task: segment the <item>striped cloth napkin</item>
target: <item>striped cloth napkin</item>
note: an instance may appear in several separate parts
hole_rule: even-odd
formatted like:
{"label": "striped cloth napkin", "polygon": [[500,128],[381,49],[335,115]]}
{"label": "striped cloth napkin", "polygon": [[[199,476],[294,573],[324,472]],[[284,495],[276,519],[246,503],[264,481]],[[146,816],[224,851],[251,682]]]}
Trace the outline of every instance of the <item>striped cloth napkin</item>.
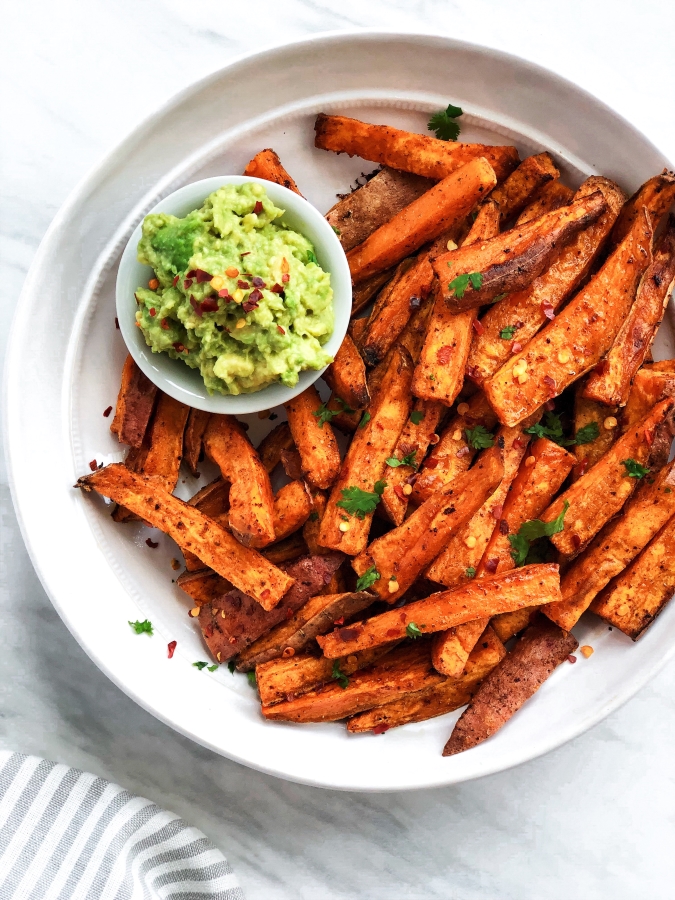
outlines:
{"label": "striped cloth napkin", "polygon": [[205,835],[176,816],[106,780],[59,764],[16,753],[0,753],[0,899],[5,900],[205,900],[245,900],[227,860]]}

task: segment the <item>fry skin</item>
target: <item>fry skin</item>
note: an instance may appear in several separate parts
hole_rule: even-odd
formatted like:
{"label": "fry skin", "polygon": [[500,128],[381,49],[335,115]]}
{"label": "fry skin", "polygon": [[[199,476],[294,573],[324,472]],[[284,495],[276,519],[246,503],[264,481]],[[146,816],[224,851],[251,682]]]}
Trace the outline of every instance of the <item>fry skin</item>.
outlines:
{"label": "fry skin", "polygon": [[215,599],[232,590],[232,585],[229,581],[208,568],[202,568],[194,572],[184,571],[176,580],[176,584],[199,606],[205,603],[210,603]]}
{"label": "fry skin", "polygon": [[634,226],[636,219],[640,216],[642,208],[646,208],[651,218],[653,229],[657,229],[660,219],[670,208],[675,200],[675,175],[665,169],[662,174],[653,177],[646,182],[632,195],[623,208],[610,237],[610,247],[613,249],[621,243]]}
{"label": "fry skin", "polygon": [[370,235],[364,242],[351,250],[347,256],[353,283],[357,285],[369,277],[387,269],[418,250],[421,246],[462,221],[497,182],[494,170],[484,158],[477,158],[445,178]]}
{"label": "fry skin", "polygon": [[488,627],[483,633],[467,660],[464,676],[457,679],[447,679],[431,687],[405,695],[397,700],[359,714],[347,721],[347,730],[352,733],[362,733],[377,728],[379,733],[394,727],[414,722],[420,722],[453,711],[468,703],[480,683],[507,653],[492,628]]}
{"label": "fry skin", "polygon": [[343,116],[331,116],[320,113],[317,117],[315,125],[315,144],[317,148],[360,157],[392,168],[409,172],[439,181],[469,162],[483,156],[494,169],[498,179],[503,181],[518,163],[518,154],[516,148],[462,143],[445,141],[381,125],[373,125]]}
{"label": "fry skin", "polygon": [[498,206],[501,223],[504,224],[519,215],[525,208],[528,203],[543,186],[559,178],[560,173],[548,152],[538,154],[527,157],[492,193],[491,198]]}
{"label": "fry skin", "polygon": [[552,536],[550,540],[561,553],[568,557],[578,554],[613,516],[617,514],[636,487],[637,479],[629,476],[624,460],[633,460],[645,467],[649,463],[651,448],[657,428],[671,412],[675,403],[675,399],[669,398],[658,403],[645,419],[622,436],[596,465],[555,500],[541,516],[542,521],[550,522],[562,512],[565,502],[569,503],[562,531]]}
{"label": "fry skin", "polygon": [[[433,262],[434,270],[440,280],[447,305],[456,312],[477,308],[503,293],[523,290],[551,264],[561,245],[573,238],[576,234],[594,223],[606,211],[607,203],[601,190],[523,225],[515,227],[491,239],[440,255]],[[469,283],[460,297],[454,286],[457,277],[480,272],[480,286]]]}
{"label": "fry skin", "polygon": [[414,624],[422,634],[438,632],[483,617],[487,617],[533,605],[539,605],[561,599],[558,566],[554,564],[538,564],[526,566],[498,575],[475,580],[452,590],[433,594],[429,597],[383,613],[365,621],[335,630],[318,641],[326,658],[336,658],[406,636],[408,626]]}
{"label": "fry skin", "polygon": [[273,497],[269,476],[241,426],[232,416],[212,415],[204,435],[204,446],[206,454],[219,468],[223,478],[230,483],[229,504],[229,526],[238,540],[246,546],[261,548],[275,540]]}
{"label": "fry skin", "polygon": [[574,191],[557,180],[547,183],[539,190],[518,217],[515,225],[522,225],[537,218],[546,213],[567,205],[571,202],[574,195]]}
{"label": "fry skin", "polygon": [[598,428],[598,437],[589,443],[573,445],[573,452],[577,461],[573,475],[574,481],[589,470],[609,449],[621,432],[617,426],[617,419],[618,407],[609,407],[588,399],[584,395],[585,381],[581,380],[578,384],[575,391],[574,410],[574,431],[575,437],[581,429],[595,422]]}
{"label": "fry skin", "polygon": [[577,558],[561,579],[562,601],[545,606],[542,611],[553,621],[566,630],[570,631],[597,595],[609,582],[629,565],[637,555],[675,514],[675,461],[658,472],[652,484],[643,479],[634,494],[627,502],[621,515],[610,521],[596,537],[584,554]]}
{"label": "fry skin", "polygon": [[370,398],[367,384],[365,364],[352,338],[347,334],[343,340],[333,362],[326,370],[323,375],[324,379],[334,393],[339,397],[351,408],[355,410],[362,409],[368,405]]}
{"label": "fry skin", "polygon": [[582,283],[587,277],[594,262],[603,248],[624,201],[624,194],[617,185],[605,178],[593,176],[585,180],[574,196],[574,200],[581,200],[599,190],[607,202],[607,209],[596,222],[580,232],[561,249],[549,267],[525,289],[509,294],[485,313],[480,320],[482,330],[474,338],[467,364],[467,374],[479,385],[496,372],[513,354],[518,352],[549,321],[548,316],[553,315]]}
{"label": "fry skin", "polygon": [[461,715],[443,751],[443,756],[450,756],[474,747],[491,736],[505,724],[539,688],[553,672],[579,645],[575,638],[544,619],[532,625],[527,629],[514,648],[490,673],[478,689],[466,710]]}
{"label": "fry skin", "polygon": [[183,459],[193,475],[197,478],[198,472],[198,466],[203,450],[203,436],[207,426],[211,414],[202,410],[191,408],[189,414],[183,438]]}
{"label": "fry skin", "polygon": [[78,480],[77,486],[86,491],[93,490],[128,508],[150,524],[172,537],[181,547],[195,553],[203,563],[230,581],[238,588],[252,597],[265,609],[273,609],[292,584],[294,580],[269,563],[254,550],[244,547],[227,531],[198,510],[175,497],[160,486],[156,480],[131,472],[123,464],[112,464]]}
{"label": "fry skin", "polygon": [[141,371],[131,356],[127,355],[122,371],[121,384],[114,417],[110,427],[111,432],[117,435],[119,441],[137,449],[141,447],[153,410],[158,389]]}
{"label": "fry skin", "polygon": [[[561,392],[595,365],[611,346],[632,305],[640,279],[650,263],[652,230],[646,211],[636,222],[634,228],[609,258],[598,273],[551,322],[489,379],[484,383],[483,388],[501,422],[514,425]],[[514,374],[514,366],[523,376]]]}
{"label": "fry skin", "polygon": [[675,518],[671,518],[664,528],[658,533],[628,568],[606,587],[591,604],[591,610],[613,626],[636,641],[652,623],[671,598],[675,587]]}
{"label": "fry skin", "polygon": [[410,386],[413,368],[409,354],[397,344],[393,349],[379,389],[374,395],[368,411],[370,418],[358,427],[342,465],[339,476],[332,489],[322,520],[318,540],[321,545],[353,555],[360,553],[366,546],[373,513],[353,514],[337,504],[345,501],[344,492],[353,487],[372,494],[378,481],[383,479],[386,459],[392,455],[410,412],[411,404]]}
{"label": "fry skin", "polygon": [[311,386],[284,405],[294,443],[300,455],[302,471],[311,487],[319,489],[327,489],[334,483],[340,468],[340,454],[332,427],[328,421],[320,425],[319,416],[321,400],[315,386]]}
{"label": "fry skin", "polygon": [[296,449],[288,422],[282,422],[271,430],[262,440],[257,449],[258,456],[266,472],[270,475],[281,461],[281,457],[282,451],[293,451]]}
{"label": "fry skin", "polygon": [[371,543],[365,552],[354,560],[353,567],[360,576],[373,565],[381,577],[371,588],[383,600],[393,603],[409,588],[447,543],[449,537],[460,529],[476,512],[497,487],[505,473],[501,449],[496,444],[468,472],[461,475],[432,496],[399,526]]}
{"label": "fry skin", "polygon": [[275,151],[271,149],[264,149],[254,156],[247,165],[244,171],[244,175],[263,179],[280,185],[302,196],[294,180],[285,169]]}
{"label": "fry skin", "polygon": [[638,290],[635,301],[614,342],[606,357],[589,376],[584,393],[586,398],[608,405],[625,406],[633,378],[645,359],[665,312],[675,281],[675,217],[671,218],[654,251],[653,259]]}

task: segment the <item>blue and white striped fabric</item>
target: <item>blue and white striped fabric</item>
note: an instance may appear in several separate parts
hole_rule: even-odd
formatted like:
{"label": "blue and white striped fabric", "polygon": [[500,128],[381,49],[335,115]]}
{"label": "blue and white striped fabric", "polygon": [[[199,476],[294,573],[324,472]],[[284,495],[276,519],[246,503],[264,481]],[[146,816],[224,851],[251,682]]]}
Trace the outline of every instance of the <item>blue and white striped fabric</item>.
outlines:
{"label": "blue and white striped fabric", "polygon": [[5,900],[198,900],[245,900],[226,857],[200,832],[176,816],[106,780],[66,766],[16,753],[0,753],[0,899]]}

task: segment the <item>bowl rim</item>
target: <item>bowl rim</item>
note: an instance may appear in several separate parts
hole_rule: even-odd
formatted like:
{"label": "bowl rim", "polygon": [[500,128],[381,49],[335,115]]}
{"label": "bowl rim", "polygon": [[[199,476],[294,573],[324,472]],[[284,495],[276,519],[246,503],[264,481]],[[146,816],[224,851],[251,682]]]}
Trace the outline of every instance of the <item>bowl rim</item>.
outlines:
{"label": "bowl rim", "polygon": [[154,353],[148,345],[132,314],[136,308],[133,293],[152,269],[138,262],[136,254],[145,216],[161,212],[182,216],[200,207],[211,193],[228,184],[240,185],[252,183],[262,185],[275,205],[284,209],[280,222],[291,219],[290,227],[306,236],[306,230],[311,232],[311,241],[322,269],[330,274],[333,293],[334,329],[322,348],[334,357],[347,332],[351,311],[351,278],[345,253],[337,236],[322,214],[305,198],[282,185],[252,176],[228,174],[212,176],[188,183],[163,197],[146,213],[130,235],[119,261],[115,289],[116,309],[121,335],[130,354],[143,373],[166,394],[190,407],[217,414],[245,415],[269,409],[287,402],[313,385],[328,368],[300,370],[297,384],[291,387],[275,382],[256,392],[234,395],[208,394],[198,369],[193,369],[163,353]]}

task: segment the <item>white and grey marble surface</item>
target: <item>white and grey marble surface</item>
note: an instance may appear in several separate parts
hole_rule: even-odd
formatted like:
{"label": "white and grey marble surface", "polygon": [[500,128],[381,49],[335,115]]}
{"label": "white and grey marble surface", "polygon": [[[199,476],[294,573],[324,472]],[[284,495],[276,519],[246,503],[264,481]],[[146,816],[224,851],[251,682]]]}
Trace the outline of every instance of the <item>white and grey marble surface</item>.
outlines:
{"label": "white and grey marble surface", "polygon": [[[3,638],[0,656],[0,740],[2,747],[38,754],[106,776],[180,814],[208,834],[230,859],[250,900],[352,900],[447,900],[534,900],[579,897],[585,900],[670,900],[675,894],[675,776],[672,743],[675,732],[675,663],[671,663],[647,688],[596,728],[559,750],[517,769],[457,787],[408,794],[348,795],[288,784],[245,769],[189,742],[151,717],[113,686],[77,645],[51,607],[24,552],[4,473],[2,479],[0,593]],[[569,0],[565,3],[487,0],[248,0],[141,0],[26,0],[4,4],[0,67],[1,193],[0,340],[4,348],[14,307],[33,255],[52,217],[77,181],[136,124],[182,87],[243,53],[323,30],[370,28],[428,31],[458,37],[517,53],[575,80],[629,118],[671,158],[675,158],[675,59],[672,48],[672,7],[668,0]]]}

